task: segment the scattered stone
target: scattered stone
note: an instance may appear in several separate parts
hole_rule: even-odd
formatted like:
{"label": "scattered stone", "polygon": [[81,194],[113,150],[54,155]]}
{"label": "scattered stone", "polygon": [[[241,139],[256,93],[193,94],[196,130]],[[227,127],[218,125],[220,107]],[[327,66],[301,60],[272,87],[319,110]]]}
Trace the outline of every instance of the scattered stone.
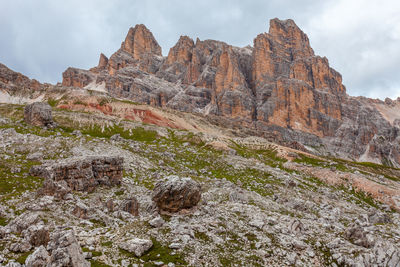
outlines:
{"label": "scattered stone", "polygon": [[165,222],[162,217],[156,217],[149,221],[149,224],[153,227],[158,228],[162,226]]}
{"label": "scattered stone", "polygon": [[140,239],[138,238],[135,238],[128,240],[121,243],[119,245],[120,248],[132,253],[133,253],[138,257],[140,257],[153,246],[153,244],[151,240]]}
{"label": "scattered stone", "polygon": [[74,130],[71,134],[80,137],[78,136],[82,136],[82,135],[81,131],[77,130]]}
{"label": "scattered stone", "polygon": [[9,228],[11,232],[20,233],[24,230],[28,228],[30,226],[39,222],[40,220],[40,213],[34,212],[25,212],[9,223],[7,227]]}
{"label": "scattered stone", "polygon": [[182,245],[181,243],[173,242],[175,243],[171,243],[169,246],[169,248],[174,249],[179,249],[183,246]]}
{"label": "scattered stone", "polygon": [[32,246],[31,245],[28,241],[24,240],[20,242],[18,242],[12,243],[10,246],[10,251],[12,251],[18,253],[23,253],[28,251],[31,250]]}
{"label": "scattered stone", "polygon": [[384,224],[389,223],[391,222],[391,218],[385,213],[372,212],[368,214],[368,221],[372,224]]}
{"label": "scattered stone", "polygon": [[47,266],[47,265],[50,261],[50,256],[49,254],[43,245],[39,247],[33,252],[33,253],[28,256],[25,262],[25,266],[28,267],[38,267]]}
{"label": "scattered stone", "polygon": [[291,223],[290,227],[290,231],[293,233],[299,233],[303,232],[304,228],[304,227],[303,223],[299,220],[295,220]]}
{"label": "scattered stone", "polygon": [[189,209],[197,205],[200,200],[201,196],[201,186],[190,178],[181,178],[177,176],[168,176],[165,181],[158,182],[155,186],[153,193],[153,200],[156,204],[160,211],[172,212],[173,213],[178,212],[184,209]]}
{"label": "scattered stone", "polygon": [[39,161],[43,159],[43,153],[41,152],[37,152],[29,154],[26,158],[28,160],[35,161]]}
{"label": "scattered stone", "polygon": [[42,246],[47,246],[48,243],[50,238],[49,230],[46,226],[42,225],[31,225],[31,226],[22,232],[22,235],[26,238],[24,239],[28,240],[31,245],[35,247]]}
{"label": "scattered stone", "polygon": [[75,207],[73,211],[72,212],[73,215],[81,219],[87,219],[88,217],[88,209],[89,209],[84,203],[80,202],[78,202]]}
{"label": "scattered stone", "polygon": [[353,225],[345,231],[344,235],[346,239],[347,239],[354,244],[360,246],[367,248],[373,247],[374,245],[374,241],[367,234],[367,233],[361,226],[357,225]]}
{"label": "scattered stone", "polygon": [[115,204],[113,200],[114,199],[109,199],[106,203],[106,207],[109,213],[110,212],[114,212],[115,210]]}

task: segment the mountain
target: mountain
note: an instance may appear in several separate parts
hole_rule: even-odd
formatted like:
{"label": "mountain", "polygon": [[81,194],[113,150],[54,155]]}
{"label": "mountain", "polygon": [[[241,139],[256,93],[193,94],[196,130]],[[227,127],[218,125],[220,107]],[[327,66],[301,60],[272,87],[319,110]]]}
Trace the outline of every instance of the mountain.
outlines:
{"label": "mountain", "polygon": [[101,86],[113,96],[127,98],[137,102],[184,111],[218,116],[230,119],[232,123],[253,128],[259,135],[288,146],[332,156],[364,161],[370,161],[400,167],[399,124],[399,101],[378,101],[360,97],[356,98],[348,96],[340,74],[330,67],[327,59],[314,54],[306,34],[302,32],[292,20],[271,19],[269,33],[259,34],[254,40],[254,44],[243,48],[235,47],[219,41],[209,40],[195,42],[187,36],[181,36],[175,46],[170,49],[167,57],[162,57],[161,49],[151,32],[143,24],[130,29],[120,49],[108,59],[102,54],[98,66],[88,71],[70,68],[63,73],[63,85],[88,88]]}
{"label": "mountain", "polygon": [[290,20],[273,19],[268,33],[257,35],[253,45],[242,48],[211,40],[199,41],[183,35],[165,58],[151,31],[142,24],[130,29],[119,50],[109,58],[101,53],[98,65],[88,70],[69,68],[63,73],[63,82],[55,85],[35,81],[0,64],[0,195],[0,266],[321,266],[385,266],[396,267],[400,265],[400,203],[399,130],[400,99],[383,101],[347,95],[339,74],[329,66],[327,59],[315,55],[305,34]]}
{"label": "mountain", "polygon": [[[353,160],[380,163],[400,168],[400,99],[384,101],[348,96],[340,74],[330,67],[327,59],[316,55],[310,45],[307,35],[300,30],[292,20],[271,19],[268,33],[259,34],[254,40],[254,45],[241,48],[229,45],[223,42],[211,40],[193,40],[186,36],[181,36],[175,46],[171,48],[167,57],[162,56],[161,48],[151,32],[142,24],[129,29],[128,33],[119,50],[108,58],[101,53],[98,65],[88,70],[69,68],[63,73],[62,87],[73,87],[106,92],[113,97],[124,98],[140,103],[194,113],[207,117],[216,123],[252,131],[252,135],[257,135],[286,146],[316,154]],[[12,71],[1,65],[1,81],[0,88],[9,95],[17,95],[33,97],[32,92],[37,95],[50,85],[43,85],[20,74],[12,75]],[[16,91],[14,84],[26,89]]]}

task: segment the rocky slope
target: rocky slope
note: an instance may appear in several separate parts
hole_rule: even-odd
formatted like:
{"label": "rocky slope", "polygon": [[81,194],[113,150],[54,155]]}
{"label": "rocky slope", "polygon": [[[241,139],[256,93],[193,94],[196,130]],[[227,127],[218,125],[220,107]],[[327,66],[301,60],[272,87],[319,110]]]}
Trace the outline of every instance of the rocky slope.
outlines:
{"label": "rocky slope", "polygon": [[101,88],[113,96],[128,98],[136,102],[226,118],[235,124],[253,128],[260,135],[288,146],[339,157],[356,160],[364,160],[396,166],[400,166],[399,143],[399,129],[384,111],[391,108],[387,102],[380,109],[372,100],[356,98],[348,96],[340,74],[330,67],[327,59],[315,55],[307,37],[292,20],[272,19],[269,32],[258,35],[254,40],[253,46],[238,48],[219,41],[209,40],[195,42],[187,36],[182,36],[170,50],[167,57],[162,57],[160,47],[151,32],[142,24],[130,29],[120,49],[108,59],[102,54],[98,66],[88,71],[70,68],[63,73],[63,85],[90,89]]}
{"label": "rocky slope", "polygon": [[[24,105],[0,105],[0,266],[116,266],[400,266],[400,170],[370,163],[366,164],[322,157],[316,157],[304,152],[277,145],[259,137],[238,137],[227,128],[197,123],[207,131],[182,130],[138,123],[120,119],[120,114],[106,114],[81,102],[73,105],[83,111],[73,111],[60,108],[53,109],[52,118],[56,127],[36,127],[24,122]],[[129,110],[140,105],[110,99],[106,102],[115,106],[122,105]],[[165,118],[175,118],[164,111]],[[38,121],[41,115],[37,112]]]}

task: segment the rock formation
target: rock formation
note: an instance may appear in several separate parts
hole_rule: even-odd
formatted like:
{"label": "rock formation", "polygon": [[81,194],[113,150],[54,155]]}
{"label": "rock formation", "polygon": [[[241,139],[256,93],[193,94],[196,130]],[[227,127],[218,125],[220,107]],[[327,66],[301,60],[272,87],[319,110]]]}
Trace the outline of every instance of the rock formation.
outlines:
{"label": "rock formation", "polygon": [[43,177],[46,179],[43,186],[39,191],[39,194],[48,195],[55,195],[61,198],[67,193],[72,190],[90,192],[94,191],[98,185],[105,185],[112,186],[121,184],[123,165],[123,158],[117,157],[98,156],[94,157],[74,158],[55,163],[52,162],[37,166],[33,166],[30,171],[30,175]]}
{"label": "rock formation", "polygon": [[27,124],[30,124],[36,126],[46,126],[50,127],[54,126],[54,123],[52,117],[52,109],[50,105],[46,103],[40,102],[36,102],[25,106],[24,113],[24,119]]}
{"label": "rock formation", "polygon": [[[370,161],[400,167],[399,137],[400,117],[398,116],[400,103],[390,100],[380,101],[359,97],[348,96],[340,74],[330,67],[327,59],[316,55],[310,45],[307,35],[291,20],[271,19],[268,33],[259,34],[254,40],[253,45],[241,48],[229,45],[223,42],[211,40],[193,40],[187,36],[181,36],[166,57],[162,57],[161,48],[151,32],[143,25],[137,25],[129,30],[119,50],[108,58],[102,53],[97,66],[89,70],[69,68],[63,73],[62,86],[95,89],[100,86],[113,97],[126,98],[135,102],[196,113],[207,116],[209,120],[229,128],[243,128],[272,141],[294,148],[331,156],[362,161]],[[36,90],[44,87],[37,83],[0,65],[0,90],[16,91],[16,85]]]}
{"label": "rock formation", "polygon": [[165,181],[160,182],[155,185],[153,192],[153,200],[156,204],[160,211],[171,212],[178,212],[184,209],[189,209],[197,205],[200,200],[201,196],[201,188],[199,184],[189,178],[181,178],[177,176],[168,176]]}

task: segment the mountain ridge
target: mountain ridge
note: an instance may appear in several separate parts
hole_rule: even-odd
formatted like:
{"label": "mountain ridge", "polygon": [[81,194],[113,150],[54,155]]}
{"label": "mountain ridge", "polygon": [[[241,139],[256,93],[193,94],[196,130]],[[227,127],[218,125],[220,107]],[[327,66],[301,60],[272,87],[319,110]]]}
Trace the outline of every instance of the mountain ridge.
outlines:
{"label": "mountain ridge", "polygon": [[234,125],[253,129],[259,135],[282,144],[315,153],[357,160],[365,160],[400,167],[399,118],[396,111],[400,105],[398,100],[377,101],[361,97],[352,97],[347,94],[340,73],[331,68],[327,58],[315,55],[307,36],[292,20],[271,19],[268,33],[262,33],[255,37],[253,47],[249,46],[240,48],[215,40],[194,40],[186,36],[181,36],[178,41],[169,51],[168,56],[162,56],[161,48],[151,32],[142,23],[130,29],[119,50],[108,58],[101,53],[98,65],[88,70],[69,68],[64,72],[62,86],[105,91],[113,97],[129,99],[136,102],[188,112],[228,119]]}

